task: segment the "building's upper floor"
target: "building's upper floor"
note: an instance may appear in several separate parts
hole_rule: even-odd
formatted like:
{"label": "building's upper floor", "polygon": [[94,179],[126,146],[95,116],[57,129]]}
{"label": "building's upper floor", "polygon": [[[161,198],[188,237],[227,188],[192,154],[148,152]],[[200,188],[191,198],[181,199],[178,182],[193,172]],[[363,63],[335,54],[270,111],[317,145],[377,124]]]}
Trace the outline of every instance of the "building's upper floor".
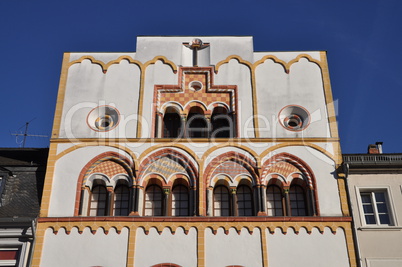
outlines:
{"label": "building's upper floor", "polygon": [[321,51],[307,52],[253,52],[253,37],[137,37],[137,51],[128,53],[65,53],[62,70],[52,138],[119,138],[123,139],[150,138],[197,138],[330,138],[338,138],[334,107],[330,85],[326,53]]}

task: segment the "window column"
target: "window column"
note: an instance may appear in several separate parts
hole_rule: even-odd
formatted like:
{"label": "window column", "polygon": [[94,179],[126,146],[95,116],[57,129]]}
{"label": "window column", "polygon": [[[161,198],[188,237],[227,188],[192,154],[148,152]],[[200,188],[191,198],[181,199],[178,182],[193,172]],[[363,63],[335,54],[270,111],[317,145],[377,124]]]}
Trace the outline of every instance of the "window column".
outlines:
{"label": "window column", "polygon": [[238,209],[237,200],[237,196],[236,191],[237,193],[236,187],[231,187],[230,189],[230,193],[231,207],[232,207],[230,212],[229,210],[229,215],[235,216],[239,216]]}

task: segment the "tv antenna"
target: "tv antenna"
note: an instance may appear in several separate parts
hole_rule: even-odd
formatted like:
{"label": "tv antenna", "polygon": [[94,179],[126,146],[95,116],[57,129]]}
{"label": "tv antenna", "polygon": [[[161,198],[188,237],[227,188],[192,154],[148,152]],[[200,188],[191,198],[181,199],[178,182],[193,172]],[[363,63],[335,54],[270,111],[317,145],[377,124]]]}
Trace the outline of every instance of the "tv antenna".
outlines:
{"label": "tv antenna", "polygon": [[[46,135],[40,135],[28,134],[28,130],[29,124],[30,123],[34,120],[37,118],[35,118],[30,121],[25,123],[25,125],[20,127],[20,128],[17,130],[21,132],[19,133],[10,134],[16,136],[16,143],[21,145],[21,142],[18,142],[18,138],[19,136],[23,136],[22,146],[24,149],[26,142],[26,137],[49,137]],[[24,126],[25,128],[23,134],[21,130]]]}

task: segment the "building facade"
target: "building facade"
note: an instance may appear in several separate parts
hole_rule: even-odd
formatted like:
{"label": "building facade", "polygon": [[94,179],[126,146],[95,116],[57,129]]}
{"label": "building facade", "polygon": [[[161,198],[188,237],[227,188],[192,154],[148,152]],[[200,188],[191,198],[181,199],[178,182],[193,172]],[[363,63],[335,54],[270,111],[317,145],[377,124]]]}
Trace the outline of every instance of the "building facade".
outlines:
{"label": "building facade", "polygon": [[402,224],[401,220],[402,208],[402,154],[382,154],[382,143],[378,143],[375,145],[369,145],[369,154],[344,154],[344,164],[350,197],[352,214],[354,219],[355,235],[357,246],[360,266],[365,267],[397,267],[402,266]]}
{"label": "building facade", "polygon": [[39,214],[40,202],[45,173],[48,149],[44,148],[1,148],[0,151],[0,266],[12,266],[21,267],[30,266],[32,256],[34,241],[34,232],[37,218]]}
{"label": "building facade", "polygon": [[256,267],[279,266],[356,266],[351,216],[349,212],[344,177],[337,177],[336,170],[342,164],[342,159],[325,52],[254,52],[252,37],[138,37],[136,53],[68,53],[64,55],[41,210],[38,225],[33,266],[124,266],[149,267],[162,266],[197,267],[248,266]]}

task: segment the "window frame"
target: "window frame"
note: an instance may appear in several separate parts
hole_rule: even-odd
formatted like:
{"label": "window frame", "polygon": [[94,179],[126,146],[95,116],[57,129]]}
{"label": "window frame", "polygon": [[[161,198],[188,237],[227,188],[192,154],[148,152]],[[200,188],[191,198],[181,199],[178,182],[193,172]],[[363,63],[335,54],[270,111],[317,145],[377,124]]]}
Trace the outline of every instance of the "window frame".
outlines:
{"label": "window frame", "polygon": [[[187,186],[183,184],[176,184],[171,188],[170,193],[170,215],[174,217],[186,217],[190,216],[190,192],[188,186]],[[179,192],[178,197],[179,195],[179,199],[176,200],[174,194],[175,196],[175,190],[179,189],[177,188],[181,188],[185,190]],[[177,210],[180,214],[182,210],[183,211],[186,211],[186,215],[179,214],[173,214],[174,212],[176,213]],[[182,207],[185,202],[187,206],[187,209]],[[187,199],[183,199],[181,198],[185,195]],[[176,206],[178,203],[178,207],[173,207],[174,205]]]}
{"label": "window frame", "polygon": [[[397,226],[398,224],[395,214],[392,195],[391,190],[389,186],[366,186],[362,187],[355,187],[356,191],[356,195],[359,215],[360,219],[360,223],[362,227],[367,228],[380,228],[385,227],[387,228]],[[365,215],[363,207],[362,194],[371,193],[370,196],[379,192],[384,193],[385,197],[385,200],[388,212],[388,215],[390,223],[388,224],[383,224],[379,223],[378,217],[378,213],[376,205],[373,205],[373,202],[370,203],[374,206],[374,210],[373,210],[376,222],[376,224],[367,224],[366,222]]]}
{"label": "window frame", "polygon": [[[216,185],[213,190],[213,199],[212,197],[213,204],[212,209],[214,218],[215,217],[227,217],[232,216],[233,211],[232,206],[232,202],[230,190],[227,186],[220,184],[222,185]],[[227,215],[222,215],[222,206],[218,208],[219,207],[216,207],[215,192],[218,188],[224,188],[227,192],[227,200],[228,206],[227,210],[229,214]],[[220,215],[218,215],[216,214],[216,210],[219,210]],[[222,205],[222,200],[219,201],[220,205]],[[223,195],[221,194],[223,193],[219,192],[220,195]],[[225,209],[226,211],[226,208]]]}
{"label": "window frame", "polygon": [[[251,187],[245,184],[241,184],[237,186],[236,191],[236,204],[237,216],[240,217],[250,217],[255,216],[254,207],[254,197],[252,188]],[[249,215],[240,215],[241,211],[247,211],[245,210],[250,210],[251,212],[251,214]],[[239,193],[239,189],[242,188],[247,188],[248,192],[247,193],[245,192]],[[242,198],[241,200],[239,196],[243,196],[247,195],[248,193],[250,198],[249,200]],[[251,206],[251,208],[249,209],[243,206],[247,204],[245,203],[249,203]]]}
{"label": "window frame", "polygon": [[[265,195],[265,207],[266,207],[265,211],[267,215],[267,216],[274,217],[280,217],[287,216],[287,214],[286,210],[287,204],[284,196],[283,189],[283,188],[275,184],[271,184],[267,186],[264,191]],[[273,208],[269,208],[268,201],[268,190],[271,188],[277,188],[274,190],[279,190],[280,200],[273,199],[274,202],[280,202],[281,207],[276,207],[275,203],[273,204]],[[282,212],[282,215],[277,215],[276,212],[277,210]],[[271,210],[275,212],[275,214],[274,215],[268,214],[270,213],[269,211]],[[274,197],[276,196],[274,195],[273,195]]]}
{"label": "window frame", "polygon": [[[105,216],[109,216],[109,212],[110,204],[109,194],[107,186],[106,186],[102,184],[95,184],[91,189],[89,193],[88,203],[88,207],[87,216],[91,216],[93,217],[95,216],[100,217]],[[105,203],[105,207],[103,208],[99,208],[99,200],[98,198],[95,202],[92,198],[93,198],[93,191],[98,188],[103,188],[105,191],[105,199],[103,202]],[[100,209],[104,209],[104,215],[98,215],[98,214],[100,211]],[[91,211],[94,210],[96,211],[96,215],[91,215]],[[96,203],[96,208],[92,208],[92,203]]]}
{"label": "window frame", "polygon": [[[146,217],[155,217],[166,216],[166,214],[164,214],[164,194],[163,187],[162,187],[157,184],[149,184],[145,189],[144,193],[143,206],[143,216]],[[155,190],[152,190],[153,198],[148,200],[147,200],[147,194],[151,187],[158,188],[159,191],[160,189],[160,198],[161,196],[160,203],[160,215],[155,215],[155,202],[159,200],[157,199],[155,199],[156,193],[155,195]],[[147,208],[147,201],[149,201],[151,204],[152,202],[152,208]],[[149,210],[153,213],[151,215],[147,215],[146,213],[148,209]]]}

